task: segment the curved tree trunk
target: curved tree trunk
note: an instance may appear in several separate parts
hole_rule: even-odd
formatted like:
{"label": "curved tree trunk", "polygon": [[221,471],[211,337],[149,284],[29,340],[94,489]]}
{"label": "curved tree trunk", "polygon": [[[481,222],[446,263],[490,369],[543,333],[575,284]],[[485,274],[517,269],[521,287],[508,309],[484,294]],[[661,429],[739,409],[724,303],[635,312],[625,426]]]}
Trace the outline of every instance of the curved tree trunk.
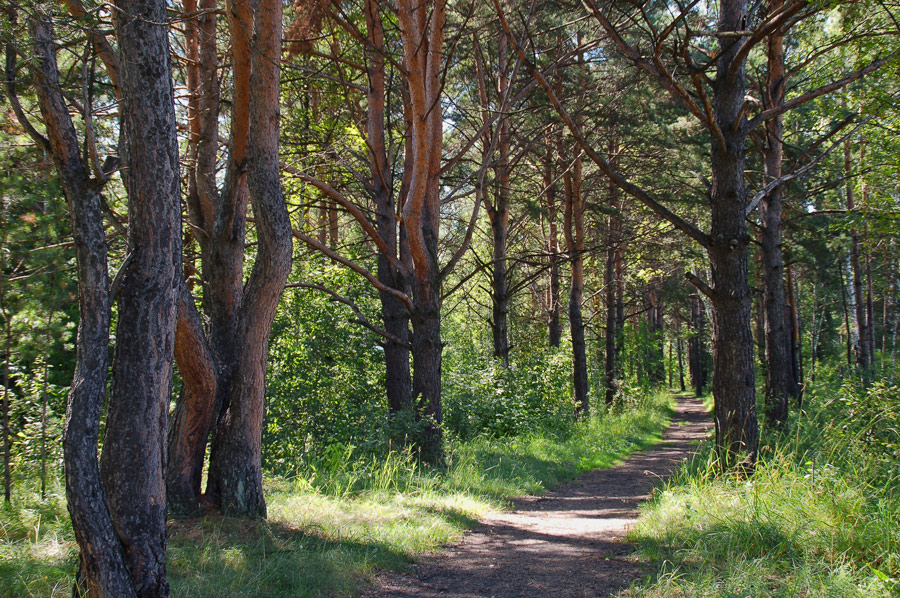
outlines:
{"label": "curved tree trunk", "polygon": [[235,365],[228,401],[216,431],[211,456],[208,492],[225,514],[266,516],[266,507],[262,489],[261,442],[263,428],[266,358],[271,327],[291,266],[292,252],[290,223],[281,187],[278,149],[280,89],[280,61],[282,38],[282,4],[277,0],[261,0],[254,14],[255,33],[251,63],[250,127],[248,142],[248,187],[256,221],[259,249],[239,312],[240,317],[235,342],[240,359]]}

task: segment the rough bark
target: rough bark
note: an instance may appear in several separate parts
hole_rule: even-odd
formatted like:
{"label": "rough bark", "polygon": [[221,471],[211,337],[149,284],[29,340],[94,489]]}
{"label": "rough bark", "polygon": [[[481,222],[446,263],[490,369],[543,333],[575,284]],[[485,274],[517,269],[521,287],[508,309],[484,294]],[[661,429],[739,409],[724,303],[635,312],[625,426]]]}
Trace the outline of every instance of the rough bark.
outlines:
{"label": "rough bark", "polygon": [[412,397],[423,432],[419,443],[421,459],[433,463],[443,461],[443,448],[441,394],[441,361],[442,347],[440,331],[441,275],[438,262],[440,161],[442,144],[442,112],[440,105],[442,62],[446,5],[444,0],[417,1],[404,0],[397,5],[408,97],[405,101],[406,118],[409,125],[405,176],[408,180],[405,202],[401,211],[411,271],[413,341],[412,346],[413,370]]}
{"label": "rough bark", "polygon": [[[789,323],[785,316],[787,308],[784,284],[784,264],[782,248],[782,228],[783,190],[781,186],[777,186],[764,196],[760,203],[761,239],[761,255],[764,291],[765,337],[765,410],[767,421],[774,425],[781,425],[787,420],[789,397],[797,398],[799,392],[793,372]],[[785,90],[784,33],[778,28],[768,38],[768,76],[766,94],[766,107],[778,107],[784,104]],[[766,122],[764,151],[765,171],[764,185],[768,185],[782,176],[783,146],[783,117],[779,114]],[[770,10],[774,12],[780,10],[783,4],[782,0],[771,2]]]}
{"label": "rough bark", "polygon": [[247,150],[247,177],[250,199],[256,220],[258,251],[239,311],[235,346],[240,348],[240,360],[235,363],[226,406],[217,428],[211,454],[208,491],[218,503],[225,514],[247,516],[266,516],[266,507],[262,487],[261,454],[264,408],[266,359],[271,326],[291,267],[292,251],[290,223],[281,187],[278,149],[281,51],[282,37],[282,3],[277,0],[261,0],[255,11],[251,62],[249,115],[253,124],[249,132]]}
{"label": "rough bark", "polygon": [[[713,387],[715,399],[716,443],[722,465],[726,467],[742,461],[750,466],[755,463],[759,434],[756,410],[750,291],[748,269],[750,238],[746,231],[745,211],[747,200],[744,175],[748,124],[743,112],[745,97],[745,60],[739,52],[740,45],[727,37],[721,37],[714,84],[713,111],[714,131],[711,147],[711,167],[712,172],[710,245],[708,249],[712,274],[714,317],[714,366]],[[746,0],[722,0],[717,31],[724,33],[743,30],[746,18]]]}
{"label": "rough bark", "polygon": [[[79,321],[77,334],[75,371],[67,399],[63,441],[67,505],[76,539],[81,550],[79,561],[79,584],[73,592],[77,595],[129,597],[137,595],[126,565],[122,544],[113,526],[100,478],[98,454],[99,423],[106,393],[110,316],[109,281],[101,195],[102,183],[92,180],[88,169],[82,161],[78,139],[61,90],[52,26],[49,15],[38,14],[31,26],[35,52],[35,88],[47,138],[34,135],[36,141],[47,149],[52,157],[64,191],[71,215],[79,286]],[[14,98],[15,53],[7,47],[6,70],[10,98]]]}
{"label": "rough bark", "polygon": [[149,0],[119,3],[116,30],[122,66],[120,81],[122,92],[121,123],[125,145],[123,153],[129,204],[127,256],[120,275],[116,348],[112,368],[112,383],[100,470],[113,523],[125,549],[125,559],[138,596],[167,596],[169,591],[165,575],[166,537],[165,459],[167,414],[172,378],[177,289],[181,276],[180,182],[173,91],[166,22],[166,4],[161,0]]}
{"label": "rough bark", "polygon": [[[376,208],[378,234],[388,252],[399,259],[398,222],[391,167],[387,157],[385,114],[386,96],[383,24],[376,0],[366,0],[365,8],[368,38],[372,48],[368,50],[368,110],[367,127],[372,194]],[[383,343],[386,374],[386,390],[389,413],[394,415],[411,410],[411,387],[409,337],[409,311],[400,299],[390,293],[379,291],[382,315],[385,331],[407,345],[388,340]],[[404,273],[392,265],[387,256],[379,253],[377,274],[379,282],[386,286],[408,293]]]}

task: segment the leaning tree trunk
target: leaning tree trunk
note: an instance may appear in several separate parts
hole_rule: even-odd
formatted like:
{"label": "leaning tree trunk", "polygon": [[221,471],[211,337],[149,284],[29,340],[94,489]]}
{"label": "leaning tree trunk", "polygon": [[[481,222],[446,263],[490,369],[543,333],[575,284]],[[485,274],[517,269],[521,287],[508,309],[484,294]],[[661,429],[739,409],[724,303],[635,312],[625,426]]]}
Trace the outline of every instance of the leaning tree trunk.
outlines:
{"label": "leaning tree trunk", "polygon": [[[40,13],[31,24],[36,58],[34,64],[39,76],[35,76],[37,98],[48,136],[46,140],[32,132],[37,142],[52,155],[71,213],[79,288],[79,322],[77,335],[75,372],[68,395],[63,440],[67,506],[76,540],[81,550],[79,561],[79,585],[75,587],[74,595],[135,597],[135,589],[126,565],[122,544],[116,533],[106,502],[98,465],[99,424],[106,394],[110,316],[109,283],[106,242],[103,225],[101,185],[92,179],[82,160],[78,138],[61,90],[50,16]],[[14,92],[15,59],[12,48],[7,47],[7,81],[14,110],[17,105]],[[24,121],[24,114],[17,114]]]}
{"label": "leaning tree trunk", "polygon": [[[740,45],[728,37],[721,37],[713,102],[714,132],[711,147],[712,186],[711,201],[711,241],[708,250],[712,273],[711,299],[714,307],[714,366],[713,389],[715,400],[716,444],[722,464],[725,468],[742,461],[752,467],[756,459],[759,432],[756,411],[750,288],[748,270],[750,238],[746,228],[745,149],[749,126],[742,110],[745,102],[745,64],[738,52]],[[746,0],[722,0],[717,31],[727,33],[743,30],[745,25]]]}
{"label": "leaning tree trunk", "polygon": [[266,506],[262,488],[261,451],[264,411],[266,359],[272,322],[291,267],[291,227],[281,186],[278,149],[280,88],[280,58],[282,39],[282,3],[277,0],[261,0],[254,14],[254,43],[251,57],[250,98],[250,121],[253,125],[249,130],[247,178],[256,223],[259,248],[240,308],[235,344],[240,358],[235,364],[226,406],[216,430],[211,456],[208,492],[225,514],[266,516]]}

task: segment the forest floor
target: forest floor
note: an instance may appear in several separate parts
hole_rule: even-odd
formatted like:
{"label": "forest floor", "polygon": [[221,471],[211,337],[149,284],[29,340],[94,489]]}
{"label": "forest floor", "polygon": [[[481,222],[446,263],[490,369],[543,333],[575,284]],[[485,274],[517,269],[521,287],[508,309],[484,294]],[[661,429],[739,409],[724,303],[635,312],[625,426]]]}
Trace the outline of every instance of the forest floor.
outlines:
{"label": "forest floor", "polygon": [[514,598],[547,595],[557,597],[608,596],[626,588],[647,573],[632,555],[633,549],[623,538],[638,516],[638,507],[662,480],[673,473],[696,449],[696,444],[706,436],[711,426],[710,417],[698,399],[679,397],[676,413],[661,442],[649,450],[636,453],[614,468],[591,471],[547,494],[515,499],[511,509],[485,519],[452,546],[421,558],[408,574],[389,573],[380,575],[362,598],[402,597],[417,598]]}

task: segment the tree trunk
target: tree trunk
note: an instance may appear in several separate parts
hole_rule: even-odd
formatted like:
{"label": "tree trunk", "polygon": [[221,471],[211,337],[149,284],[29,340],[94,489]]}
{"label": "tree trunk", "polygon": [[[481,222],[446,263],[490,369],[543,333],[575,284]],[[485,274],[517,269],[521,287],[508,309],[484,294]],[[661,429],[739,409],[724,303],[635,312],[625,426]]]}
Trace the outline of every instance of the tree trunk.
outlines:
{"label": "tree trunk", "polygon": [[[712,272],[714,317],[714,368],[713,385],[715,400],[716,444],[724,468],[742,461],[752,467],[756,459],[758,444],[758,426],[756,410],[750,290],[748,271],[749,243],[744,212],[747,202],[744,175],[748,125],[742,110],[745,102],[745,63],[738,54],[739,44],[724,36],[720,41],[713,101],[714,131],[711,147],[712,186],[711,199],[711,242],[708,250]],[[747,0],[722,0],[718,26],[718,32],[741,31],[745,26]]]}
{"label": "tree trunk", "polygon": [[116,30],[122,65],[121,69],[123,153],[129,202],[128,253],[120,274],[115,354],[113,360],[110,399],[100,468],[110,514],[125,551],[125,559],[138,596],[156,597],[169,595],[165,566],[166,548],[166,507],[165,474],[167,412],[171,392],[177,291],[180,279],[181,254],[180,183],[175,114],[167,30],[157,24],[166,20],[166,4],[160,0],[119,4]]}
{"label": "tree trunk", "polygon": [[425,462],[438,463],[443,461],[441,389],[441,359],[442,347],[440,330],[441,280],[438,256],[440,198],[439,192],[442,139],[442,112],[440,104],[442,61],[446,5],[444,0],[417,1],[405,0],[398,3],[398,15],[408,91],[405,107],[409,128],[407,148],[408,185],[401,216],[412,274],[413,374],[412,388],[413,402],[423,426],[423,434],[419,444],[422,458]]}
{"label": "tree trunk", "polygon": [[266,507],[262,489],[261,450],[264,410],[266,358],[271,327],[291,266],[292,255],[291,228],[280,181],[279,149],[280,62],[282,39],[282,3],[277,0],[261,0],[254,14],[254,41],[251,62],[249,115],[252,126],[248,135],[247,176],[251,204],[255,215],[259,249],[240,308],[235,345],[241,355],[235,365],[226,405],[216,432],[211,455],[209,492],[225,514],[245,516],[266,516]]}
{"label": "tree trunk", "polygon": [[[366,0],[365,8],[368,38],[371,44],[368,54],[368,112],[367,125],[370,174],[372,178],[372,192],[376,208],[378,234],[388,251],[398,259],[398,222],[391,169],[387,154],[385,116],[386,94],[383,25],[376,0]],[[385,383],[389,414],[393,416],[411,410],[410,348],[386,339],[383,344],[386,373]],[[399,298],[383,291],[379,292],[384,330],[400,341],[409,343],[409,311]],[[379,282],[389,287],[409,293],[403,273],[392,266],[388,257],[379,253],[377,274]]]}
{"label": "tree trunk", "polygon": [[683,356],[683,342],[680,316],[676,314],[676,324],[677,346],[678,374],[679,372],[679,388],[682,393],[686,391],[685,382]]}
{"label": "tree trunk", "polygon": [[[855,310],[857,328],[855,345],[857,366],[864,381],[868,380],[870,361],[868,334],[868,325],[865,300],[862,292],[864,275],[861,267],[858,231],[855,227],[851,229],[850,242],[850,261],[852,281],[852,299],[851,303]],[[845,189],[847,210],[852,212],[855,208],[855,202],[852,171],[851,145],[849,139],[844,146],[844,163],[846,182]]]}
{"label": "tree trunk", "polygon": [[583,263],[584,245],[584,201],[582,189],[581,149],[576,149],[576,156],[571,172],[567,171],[564,176],[566,199],[564,232],[572,271],[568,313],[569,317],[573,356],[573,373],[575,418],[587,417],[589,410],[586,347],[582,311],[584,267]]}
{"label": "tree trunk", "polygon": [[688,344],[689,360],[689,368],[692,386],[697,397],[703,394],[706,383],[706,374],[703,356],[705,343],[705,313],[701,297],[695,294],[690,297],[691,323],[692,333]]}
{"label": "tree trunk", "polygon": [[[499,128],[498,159],[494,169],[497,182],[495,202],[486,206],[491,225],[493,249],[492,274],[492,334],[494,349],[494,356],[501,359],[505,367],[509,367],[508,314],[509,308],[509,290],[507,266],[507,246],[509,222],[510,164],[509,160],[510,146],[509,120],[507,115],[502,115],[498,124]],[[507,95],[509,83],[507,41],[506,36],[501,34],[498,41],[498,105],[502,104],[503,98]]]}
{"label": "tree trunk", "polygon": [[[608,218],[608,232],[604,278],[606,318],[604,380],[605,402],[608,407],[612,405],[618,392],[618,363],[620,355],[618,337],[621,333],[617,316],[617,295],[618,285],[616,264],[622,241],[621,210],[621,199],[618,186],[610,182],[608,192],[611,212]],[[618,136],[612,134],[609,143],[609,153],[611,164],[615,167],[619,150]]]}
{"label": "tree trunk", "polygon": [[788,319],[790,326],[790,347],[793,375],[793,384],[797,391],[794,397],[798,409],[802,407],[802,390],[804,383],[802,344],[802,338],[799,313],[799,297],[795,290],[793,269],[788,265],[786,281],[787,285]]}
{"label": "tree trunk", "polygon": [[[781,426],[788,418],[788,397],[796,398],[799,393],[792,371],[791,342],[786,315],[787,311],[784,286],[784,268],[782,246],[782,221],[783,199],[782,187],[778,186],[765,195],[760,203],[761,237],[761,254],[764,290],[765,334],[766,418],[771,425]],[[765,108],[779,107],[783,105],[785,88],[784,37],[782,30],[777,30],[768,37],[768,78]],[[766,140],[764,148],[765,172],[764,185],[782,177],[783,146],[783,119],[780,115],[766,121]],[[781,7],[784,0],[777,0],[771,3],[770,10],[776,13]]]}
{"label": "tree trunk", "polygon": [[558,244],[556,189],[553,168],[553,150],[556,144],[556,131],[547,133],[545,147],[543,181],[547,213],[547,231],[546,248],[549,264],[549,283],[547,307],[548,339],[548,346],[558,348],[561,340],[560,309],[559,242]]}

